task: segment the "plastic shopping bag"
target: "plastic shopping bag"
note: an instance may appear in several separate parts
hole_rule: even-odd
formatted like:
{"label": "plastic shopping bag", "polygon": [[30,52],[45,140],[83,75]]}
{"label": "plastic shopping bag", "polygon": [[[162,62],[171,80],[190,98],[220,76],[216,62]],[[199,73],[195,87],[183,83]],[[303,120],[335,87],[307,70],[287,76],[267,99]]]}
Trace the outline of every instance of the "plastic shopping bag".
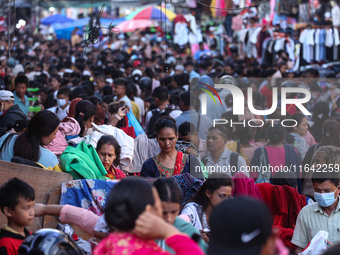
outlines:
{"label": "plastic shopping bag", "polygon": [[129,123],[129,127],[131,125],[134,129],[136,137],[141,134],[145,134],[145,133],[142,127],[136,118],[133,114],[132,111],[129,111],[127,114],[128,119]]}
{"label": "plastic shopping bag", "polygon": [[329,234],[328,232],[321,230],[314,236],[309,244],[299,255],[322,255],[328,248],[327,242]]}

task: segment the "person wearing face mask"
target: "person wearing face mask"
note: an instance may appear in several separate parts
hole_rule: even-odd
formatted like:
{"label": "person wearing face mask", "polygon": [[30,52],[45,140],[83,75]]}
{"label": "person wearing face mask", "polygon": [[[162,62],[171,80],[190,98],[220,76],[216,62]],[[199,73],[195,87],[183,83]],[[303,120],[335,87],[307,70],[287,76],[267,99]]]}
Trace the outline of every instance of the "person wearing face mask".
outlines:
{"label": "person wearing face mask", "polygon": [[316,234],[321,230],[327,231],[329,233],[328,242],[330,245],[340,243],[340,231],[339,227],[340,215],[340,208],[339,197],[340,191],[339,182],[339,173],[336,172],[332,165],[329,165],[330,168],[322,167],[324,168],[319,168],[319,172],[315,172],[312,176],[312,180],[314,191],[314,198],[317,203],[311,204],[303,208],[300,212],[297,219],[292,240],[292,243],[297,246],[296,254],[304,249]]}
{"label": "person wearing face mask", "polygon": [[18,105],[14,105],[14,96],[12,92],[5,90],[1,90],[0,93],[0,102],[1,106],[0,119],[0,137],[7,133],[7,129],[8,131],[8,126],[14,126],[16,121],[19,120],[25,120],[27,119],[26,115],[22,112]]}
{"label": "person wearing face mask", "polygon": [[331,113],[333,115],[337,113],[340,113],[340,83],[336,82],[337,83],[333,83],[330,89],[331,95],[331,97],[330,95],[332,101],[330,105]]}
{"label": "person wearing face mask", "polygon": [[60,120],[62,120],[66,117],[68,116],[70,103],[69,102],[69,96],[71,92],[69,88],[68,87],[64,87],[60,89],[57,94],[57,106],[52,107],[48,109],[46,109],[56,114]]}

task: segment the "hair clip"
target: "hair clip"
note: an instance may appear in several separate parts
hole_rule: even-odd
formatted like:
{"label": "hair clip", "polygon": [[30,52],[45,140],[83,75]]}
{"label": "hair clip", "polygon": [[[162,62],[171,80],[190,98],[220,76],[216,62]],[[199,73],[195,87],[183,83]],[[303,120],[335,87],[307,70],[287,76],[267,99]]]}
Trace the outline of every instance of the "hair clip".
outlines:
{"label": "hair clip", "polygon": [[81,112],[78,114],[84,118],[84,114]]}

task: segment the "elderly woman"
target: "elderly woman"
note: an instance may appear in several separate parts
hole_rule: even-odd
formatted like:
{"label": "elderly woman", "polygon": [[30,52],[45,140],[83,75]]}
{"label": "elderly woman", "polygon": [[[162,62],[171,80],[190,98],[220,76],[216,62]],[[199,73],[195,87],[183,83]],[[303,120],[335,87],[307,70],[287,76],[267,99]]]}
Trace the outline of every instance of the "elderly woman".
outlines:
{"label": "elderly woman", "polygon": [[98,140],[96,150],[100,159],[104,166],[104,167],[108,174],[105,176],[111,178],[109,179],[121,180],[125,178],[126,176],[123,171],[122,171],[116,167],[120,164],[120,159],[121,147],[118,142],[113,136],[105,135]]}

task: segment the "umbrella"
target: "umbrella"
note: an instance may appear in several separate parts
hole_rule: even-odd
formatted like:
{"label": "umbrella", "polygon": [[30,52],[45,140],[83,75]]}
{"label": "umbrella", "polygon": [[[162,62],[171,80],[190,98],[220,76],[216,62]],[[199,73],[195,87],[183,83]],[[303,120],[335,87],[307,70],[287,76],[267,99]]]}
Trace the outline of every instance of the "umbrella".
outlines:
{"label": "umbrella", "polygon": [[144,19],[151,19],[160,21],[165,19],[166,18],[171,21],[177,16],[175,13],[167,9],[158,7],[159,6],[149,6],[137,10],[133,12],[126,17],[127,20],[134,19],[134,20],[139,19],[137,20]]}
{"label": "umbrella", "polygon": [[55,15],[53,15],[45,18],[41,20],[41,23],[44,25],[49,25],[57,23],[63,23],[70,22],[74,21],[74,20],[67,17],[63,15],[57,14]]}
{"label": "umbrella", "polygon": [[120,31],[121,32],[125,33],[130,32],[132,32],[138,29],[144,29],[148,27],[156,26],[157,24],[155,21],[146,19],[144,20],[127,20],[121,23],[115,27],[117,30],[117,27]]}
{"label": "umbrella", "polygon": [[[82,18],[84,19],[79,19],[72,22],[63,23],[63,24],[58,23],[53,25],[56,34],[58,39],[66,39],[70,40],[71,36],[73,30],[77,27],[81,30],[85,25],[86,27],[89,23],[90,18]],[[100,22],[102,28],[108,28],[111,22],[113,26],[125,21],[125,18],[121,18],[113,19],[102,18],[101,17]]]}

